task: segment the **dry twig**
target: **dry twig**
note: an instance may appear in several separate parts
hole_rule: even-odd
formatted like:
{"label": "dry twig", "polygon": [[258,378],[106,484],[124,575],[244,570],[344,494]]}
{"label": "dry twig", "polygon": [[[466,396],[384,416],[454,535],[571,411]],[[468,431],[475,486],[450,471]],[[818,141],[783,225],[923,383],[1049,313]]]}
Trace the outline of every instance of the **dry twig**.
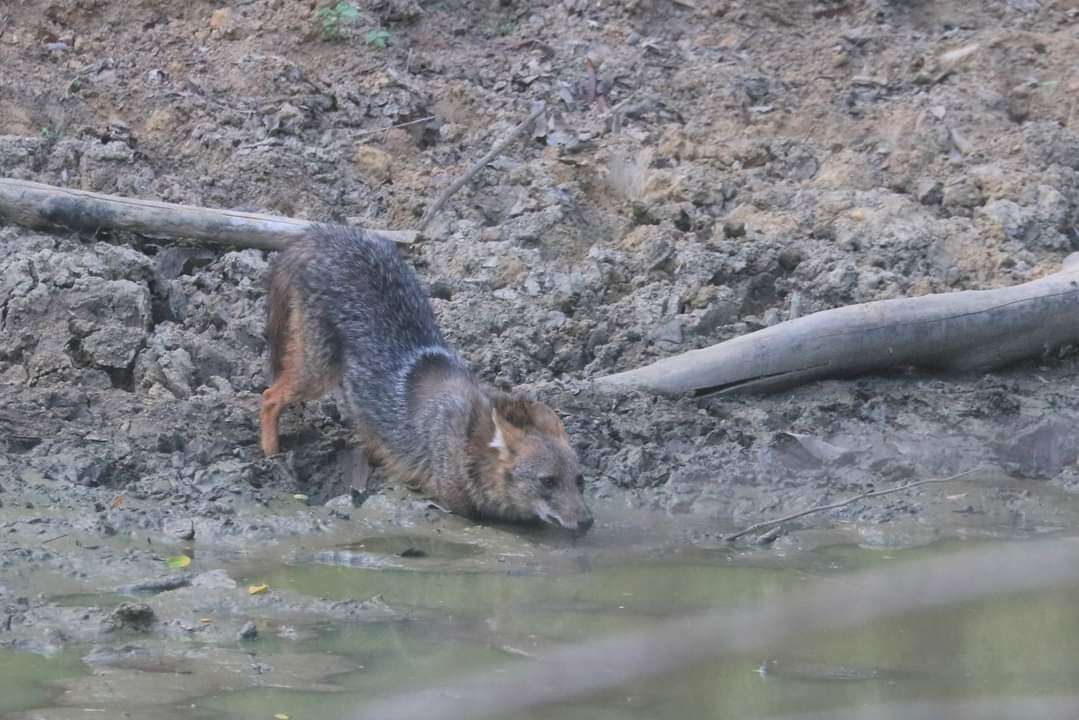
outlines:
{"label": "dry twig", "polygon": [[952,482],[984,469],[980,466],[945,478],[934,478],[917,481],[884,490],[878,490],[868,491],[835,503],[817,506],[778,518],[757,523],[741,531],[725,536],[724,540],[732,542],[748,534],[814,513],[827,511],[843,507],[863,499],[883,496],[907,490],[924,485],[945,483]]}
{"label": "dry twig", "polygon": [[428,122],[436,119],[436,116],[433,115],[381,128],[370,129],[356,134],[354,138],[360,138],[394,129],[398,129]]}
{"label": "dry twig", "polygon": [[534,121],[545,112],[545,103],[539,102],[527,118],[515,127],[496,143],[492,147],[482,158],[475,163],[460,177],[448,186],[439,196],[430,207],[416,229],[422,232],[450,198],[454,194],[506,148],[510,143],[531,126]]}

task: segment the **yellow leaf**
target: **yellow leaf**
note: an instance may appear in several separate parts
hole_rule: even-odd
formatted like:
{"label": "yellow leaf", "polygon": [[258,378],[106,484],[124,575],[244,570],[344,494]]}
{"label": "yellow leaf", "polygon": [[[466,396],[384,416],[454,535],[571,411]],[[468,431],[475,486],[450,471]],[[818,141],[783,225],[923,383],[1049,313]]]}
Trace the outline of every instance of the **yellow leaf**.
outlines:
{"label": "yellow leaf", "polygon": [[191,558],[186,555],[168,557],[166,560],[168,567],[175,569],[180,569],[188,567],[191,563]]}
{"label": "yellow leaf", "polygon": [[213,623],[213,620],[210,618],[201,618],[199,621],[200,624],[204,624],[204,625]]}
{"label": "yellow leaf", "polygon": [[310,498],[306,495],[301,493],[297,493],[292,496],[294,499],[302,501],[306,501]]}
{"label": "yellow leaf", "polygon": [[284,713],[278,713],[273,716],[274,720],[290,720],[290,716]]}
{"label": "yellow leaf", "polygon": [[264,592],[268,589],[268,585],[264,584],[259,584],[255,585],[250,585],[248,588],[248,594],[253,595],[260,594]]}

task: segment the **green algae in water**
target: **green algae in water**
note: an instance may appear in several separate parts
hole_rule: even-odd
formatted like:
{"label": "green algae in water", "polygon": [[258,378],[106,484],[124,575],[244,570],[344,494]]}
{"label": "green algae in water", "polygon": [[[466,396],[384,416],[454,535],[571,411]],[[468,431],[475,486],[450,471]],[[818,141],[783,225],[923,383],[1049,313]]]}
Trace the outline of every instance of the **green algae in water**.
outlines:
{"label": "green algae in water", "polygon": [[[370,698],[446,682],[471,672],[529,660],[506,650],[540,654],[552,644],[638,629],[666,617],[700,609],[753,605],[773,595],[795,592],[807,582],[841,582],[845,571],[952,552],[971,545],[951,544],[908,551],[878,551],[853,548],[827,549],[792,566],[745,567],[718,557],[715,563],[634,562],[563,576],[482,573],[460,574],[303,566],[277,568],[273,583],[331,597],[358,597],[379,592],[389,602],[427,610],[428,621],[387,628],[347,630],[319,640],[322,650],[359,657],[365,669],[335,679],[342,693],[278,692],[269,703],[259,690],[211,698],[208,704],[229,717],[265,717],[267,712],[286,712],[296,717],[351,718]],[[685,717],[702,718],[765,718],[783,714],[915,701],[1050,695],[1079,687],[1079,645],[1068,640],[1079,636],[1079,591],[1062,591],[996,599],[933,612],[904,615],[843,633],[817,634],[755,655],[699,664],[676,674],[580,700],[515,715],[516,720]]]}
{"label": "green algae in water", "polygon": [[[329,677],[319,689],[264,687],[217,693],[165,710],[166,716],[256,719],[286,713],[294,720],[352,718],[373,698],[449,682],[470,673],[529,662],[554,645],[637,629],[699,609],[752,606],[773,596],[794,594],[808,582],[842,582],[847,571],[952,552],[958,545],[911,551],[824,550],[807,558],[748,566],[724,556],[625,562],[563,574],[378,570],[312,564],[261,568],[259,578],[273,586],[331,598],[362,598],[380,593],[390,604],[411,606],[416,612],[409,622],[327,627],[314,638],[295,642],[268,636],[249,646],[261,661],[273,665],[275,652],[299,652],[346,658],[352,670]],[[1042,696],[1073,690],[1079,679],[1079,590],[1001,598],[927,613],[907,614],[841,633],[811,634],[791,643],[750,655],[703,663],[676,673],[571,702],[514,715],[515,720],[689,717],[758,719],[785,714],[904,702]],[[0,675],[0,697],[8,681]]]}
{"label": "green algae in water", "polygon": [[87,670],[77,655],[62,653],[50,656],[43,656],[38,654],[0,649],[0,716],[10,712],[30,709],[43,706],[59,693],[58,684],[63,680],[85,674]]}

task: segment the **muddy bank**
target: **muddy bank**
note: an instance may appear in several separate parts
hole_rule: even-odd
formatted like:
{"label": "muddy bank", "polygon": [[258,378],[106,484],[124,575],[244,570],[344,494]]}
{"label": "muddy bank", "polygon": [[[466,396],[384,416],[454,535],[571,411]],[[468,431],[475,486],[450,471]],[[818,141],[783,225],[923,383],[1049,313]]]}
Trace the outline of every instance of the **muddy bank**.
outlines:
{"label": "muddy bank", "polygon": [[[540,97],[553,109],[531,138],[513,145],[450,202],[408,257],[430,289],[446,334],[485,380],[521,386],[559,409],[580,451],[598,524],[578,546],[554,533],[470,527],[376,474],[375,492],[352,499],[350,438],[332,399],[289,411],[283,422],[284,459],[262,459],[256,436],[258,393],[265,387],[264,251],[190,248],[120,234],[74,235],[0,226],[0,643],[42,653],[108,640],[118,603],[142,603],[139,641],[167,649],[192,640],[231,649],[249,621],[265,633],[310,622],[399,622],[409,608],[314,599],[298,591],[248,596],[243,565],[264,552],[295,559],[308,541],[338,553],[351,539],[409,531],[468,545],[487,537],[482,555],[452,568],[565,571],[623,549],[643,555],[685,545],[719,548],[721,533],[776,515],[897,482],[986,467],[966,481],[860,503],[793,525],[766,553],[784,554],[842,541],[889,548],[946,538],[1041,534],[1075,526],[1079,413],[1073,349],[1049,347],[1041,359],[991,376],[941,378],[907,373],[820,383],[768,398],[672,400],[633,394],[614,399],[593,392],[591,379],[813,311],[855,302],[1022,282],[1052,271],[1079,242],[1079,141],[1074,63],[1079,15],[1071,3],[952,2],[913,7],[885,2],[804,4],[714,3],[380,3],[333,20],[304,4],[258,0],[241,4],[64,2],[12,8],[0,21],[0,65],[24,82],[0,84],[0,175],[127,195],[400,229],[415,226],[432,198]],[[134,592],[131,585],[173,576],[164,560],[193,550],[195,559],[181,586]],[[349,555],[359,563],[433,563],[384,553]]]}

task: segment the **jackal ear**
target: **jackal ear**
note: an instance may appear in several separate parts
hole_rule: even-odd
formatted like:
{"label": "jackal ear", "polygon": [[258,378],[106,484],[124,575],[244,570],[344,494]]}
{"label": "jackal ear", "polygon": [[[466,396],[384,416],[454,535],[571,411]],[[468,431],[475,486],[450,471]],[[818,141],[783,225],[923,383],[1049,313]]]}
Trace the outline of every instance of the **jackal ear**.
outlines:
{"label": "jackal ear", "polygon": [[498,392],[491,397],[494,408],[493,410],[497,425],[500,418],[503,424],[508,424],[520,429],[526,429],[534,425],[532,408],[533,402],[521,396],[502,392]]}
{"label": "jackal ear", "polygon": [[494,430],[489,447],[498,450],[501,456],[505,458],[513,455],[520,442],[523,431],[507,420],[495,406],[491,411],[491,417]]}
{"label": "jackal ear", "polygon": [[496,412],[505,422],[522,431],[533,430],[552,435],[561,435],[565,432],[561,421],[555,412],[542,402],[531,400],[520,395],[499,392],[491,398]]}

